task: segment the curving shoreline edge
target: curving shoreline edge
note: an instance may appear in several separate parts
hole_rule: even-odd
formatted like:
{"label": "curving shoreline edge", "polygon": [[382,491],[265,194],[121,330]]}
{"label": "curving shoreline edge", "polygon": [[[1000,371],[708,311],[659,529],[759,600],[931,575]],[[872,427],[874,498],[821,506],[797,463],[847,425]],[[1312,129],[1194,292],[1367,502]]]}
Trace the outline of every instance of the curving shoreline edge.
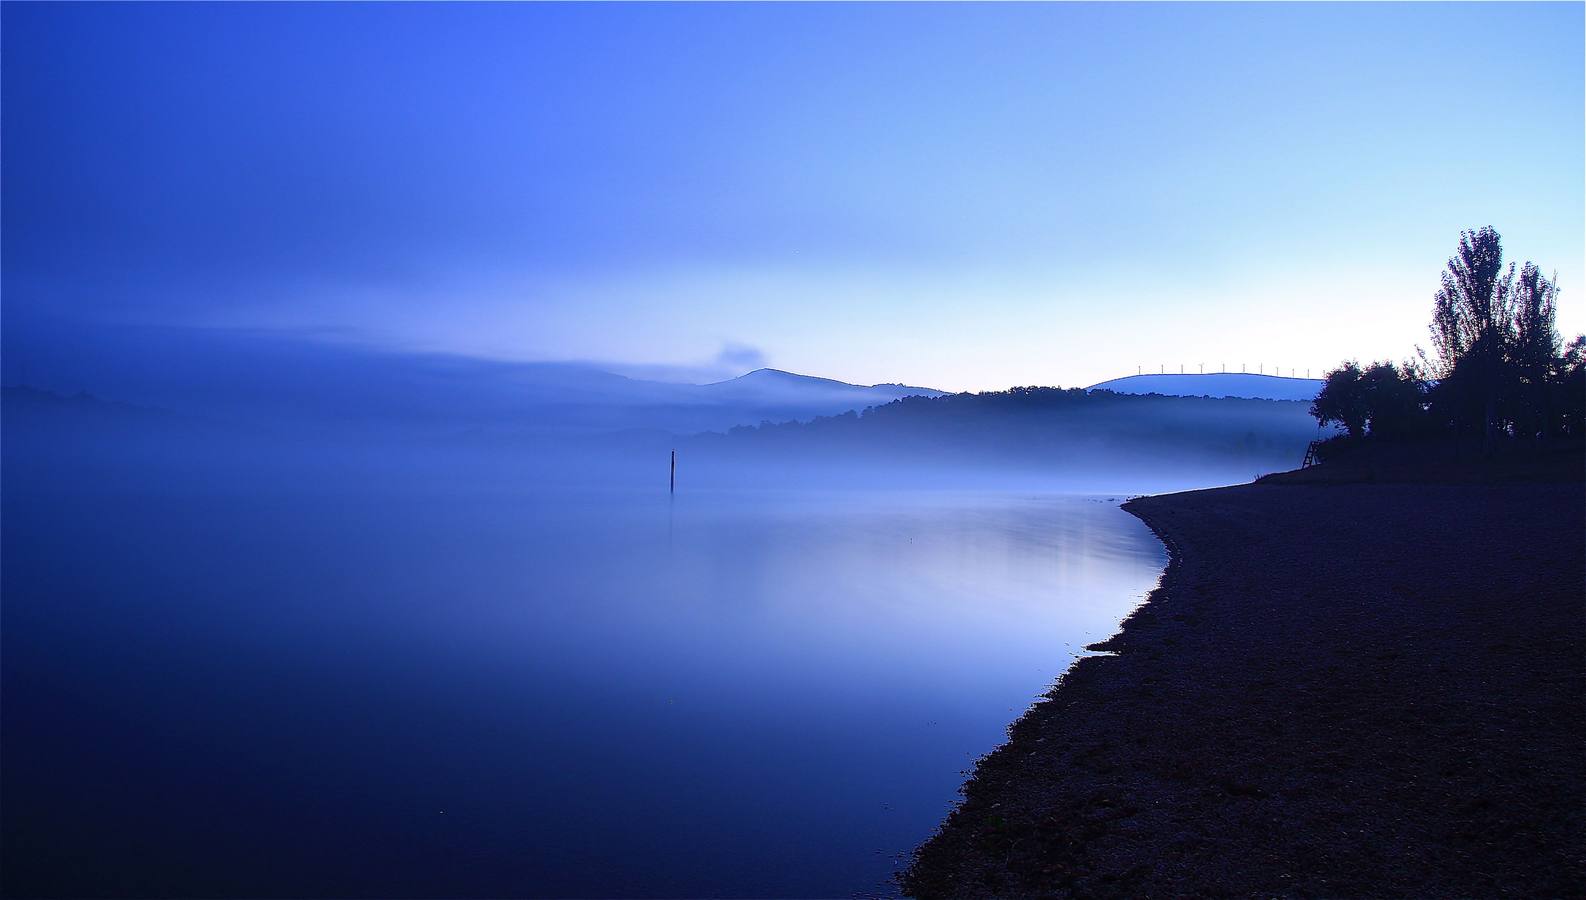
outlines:
{"label": "curving shoreline edge", "polygon": [[1134,499],[1123,505],[1162,540],[1170,556],[1161,581],[1112,637],[1088,648],[1116,655],[1083,657],[1009,729],[1009,742],[980,760],[963,790],[964,800],[917,853],[900,884],[915,896],[1497,894],[1575,895],[1586,880],[1586,744],[1586,614],[1586,499],[1578,483],[1250,485]]}

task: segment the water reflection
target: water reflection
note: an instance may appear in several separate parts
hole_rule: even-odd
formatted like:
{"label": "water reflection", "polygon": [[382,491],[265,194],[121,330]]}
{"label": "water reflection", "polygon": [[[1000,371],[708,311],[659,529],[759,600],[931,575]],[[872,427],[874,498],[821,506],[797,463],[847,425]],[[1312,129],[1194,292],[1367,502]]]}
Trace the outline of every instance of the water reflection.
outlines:
{"label": "water reflection", "polygon": [[5,839],[13,886],[57,885],[62,893],[341,895],[667,895],[834,896],[888,888],[895,862],[939,822],[972,760],[1001,742],[1006,725],[1060,673],[1079,646],[1105,636],[1154,583],[1165,554],[1143,525],[1100,498],[974,493],[753,492],[640,495],[588,492],[318,494],[287,491],[186,494],[146,490],[70,495],[7,489],[5,549]]}

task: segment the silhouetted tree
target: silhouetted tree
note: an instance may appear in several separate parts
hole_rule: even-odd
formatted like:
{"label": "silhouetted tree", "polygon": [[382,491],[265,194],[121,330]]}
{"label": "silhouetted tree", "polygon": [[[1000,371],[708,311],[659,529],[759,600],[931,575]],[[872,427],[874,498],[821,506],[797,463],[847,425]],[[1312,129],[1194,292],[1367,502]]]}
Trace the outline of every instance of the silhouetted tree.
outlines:
{"label": "silhouetted tree", "polygon": [[1323,425],[1334,423],[1343,426],[1351,438],[1358,438],[1364,435],[1368,414],[1366,392],[1362,371],[1356,362],[1350,361],[1325,374],[1323,386],[1309,411]]}
{"label": "silhouetted tree", "polygon": [[1448,262],[1435,296],[1431,331],[1435,357],[1430,362],[1433,376],[1439,380],[1439,395],[1436,399],[1455,423],[1478,421],[1489,446],[1497,433],[1499,404],[1513,319],[1511,308],[1514,267],[1504,270],[1500,235],[1490,226],[1462,233],[1456,253]]}
{"label": "silhouetted tree", "polygon": [[1577,335],[1566,347],[1558,359],[1554,363],[1550,386],[1551,404],[1557,430],[1562,434],[1578,437],[1586,435],[1586,335]]}
{"label": "silhouetted tree", "polygon": [[1556,434],[1583,436],[1586,425],[1586,338],[1577,337],[1564,349],[1556,325],[1557,284],[1532,263],[1504,266],[1500,236],[1492,227],[1462,232],[1458,248],[1446,267],[1434,299],[1431,355],[1421,350],[1418,363],[1376,363],[1363,372],[1353,361],[1332,372],[1311,411],[1323,424],[1336,421],[1357,437],[1367,433],[1387,437],[1408,437],[1435,424],[1459,432],[1480,432],[1489,451],[1500,434],[1546,439]]}
{"label": "silhouetted tree", "polygon": [[1541,274],[1539,267],[1527,261],[1514,284],[1513,303],[1514,324],[1509,359],[1516,384],[1510,414],[1517,434],[1546,437],[1553,433],[1552,392],[1549,384],[1560,356],[1561,342],[1556,326],[1556,284]]}
{"label": "silhouetted tree", "polygon": [[1409,366],[1399,367],[1390,362],[1377,362],[1368,367],[1361,376],[1361,389],[1364,396],[1368,431],[1371,435],[1392,438],[1410,437],[1425,430],[1424,388]]}

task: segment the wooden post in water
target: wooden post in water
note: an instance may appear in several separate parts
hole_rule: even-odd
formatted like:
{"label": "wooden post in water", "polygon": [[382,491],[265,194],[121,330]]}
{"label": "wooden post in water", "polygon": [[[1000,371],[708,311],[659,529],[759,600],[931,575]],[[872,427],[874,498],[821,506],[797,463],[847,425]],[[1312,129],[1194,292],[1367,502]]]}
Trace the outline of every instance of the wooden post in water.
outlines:
{"label": "wooden post in water", "polygon": [[669,493],[675,493],[676,452],[674,448],[671,452],[671,458],[669,482]]}

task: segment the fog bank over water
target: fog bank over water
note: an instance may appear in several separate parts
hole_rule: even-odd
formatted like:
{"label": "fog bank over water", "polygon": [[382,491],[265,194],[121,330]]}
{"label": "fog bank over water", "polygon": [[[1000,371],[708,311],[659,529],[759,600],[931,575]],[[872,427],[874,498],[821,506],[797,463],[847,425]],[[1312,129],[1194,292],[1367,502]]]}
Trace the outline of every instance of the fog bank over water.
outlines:
{"label": "fog bank over water", "polygon": [[[191,479],[225,479],[252,470],[313,479],[321,469],[345,470],[353,480],[388,472],[455,483],[665,487],[674,450],[678,451],[680,488],[807,487],[988,487],[1143,492],[1246,481],[1258,474],[1295,467],[1317,430],[1303,402],[1126,395],[1045,388],[959,396],[903,385],[857,386],[770,369],[702,385],[628,378],[587,363],[516,363],[385,351],[304,336],[154,327],[110,330],[27,321],[7,330],[6,383],[38,389],[7,392],[7,456],[74,457],[99,466],[171,465]],[[82,391],[91,399],[62,402]]]}
{"label": "fog bank over water", "polygon": [[[889,891],[892,872],[950,810],[967,765],[1005,740],[1005,729],[1090,643],[1107,636],[1156,581],[1166,554],[1145,526],[1116,507],[1126,494],[1228,482],[1294,464],[1315,428],[1301,404],[1036,389],[907,398],[853,410],[879,390],[772,372],[704,387],[637,381],[579,366],[539,367],[364,351],[320,342],[242,335],[203,346],[155,330],[136,353],[31,352],[30,386],[5,387],[3,558],[7,892],[84,895],[459,896],[545,895],[832,896]],[[677,433],[706,420],[721,430]]]}
{"label": "fog bank over water", "polygon": [[1105,637],[1157,579],[1165,553],[1147,530],[1106,498],[978,489],[944,478],[893,481],[937,490],[868,490],[857,476],[835,491],[783,479],[780,465],[753,465],[704,486],[705,453],[686,448],[678,494],[665,492],[670,437],[489,436],[308,424],[220,423],[187,414],[10,387],[5,393],[4,627],[6,887],[16,895],[417,896],[832,896],[887,892],[893,870],[951,808],[965,767],[1003,741],[1006,726],[1060,674],[1084,644]]}
{"label": "fog bank over water", "polygon": [[128,479],[161,473],[199,489],[249,477],[306,480],[333,477],[339,486],[384,484],[388,479],[490,489],[583,486],[666,492],[675,451],[677,489],[854,488],[928,489],[975,488],[1148,493],[1246,481],[1260,474],[1294,468],[1317,429],[1299,402],[1146,397],[1041,389],[1010,393],[909,399],[851,414],[680,436],[658,429],[549,433],[526,428],[379,422],[208,419],[200,415],[12,387],[5,392],[5,461],[11,476],[38,468],[40,478],[86,477],[89,472],[115,472]]}
{"label": "fog bank over water", "polygon": [[1306,445],[1319,432],[1304,403],[1280,401],[1139,396],[1049,388],[1017,388],[1007,392],[907,399],[865,411],[800,423],[768,424],[693,438],[682,445],[699,459],[701,480],[748,478],[755,469],[768,469],[788,479],[856,484],[933,485],[960,483],[1055,490],[1155,492],[1245,481],[1259,474],[1297,467]]}

